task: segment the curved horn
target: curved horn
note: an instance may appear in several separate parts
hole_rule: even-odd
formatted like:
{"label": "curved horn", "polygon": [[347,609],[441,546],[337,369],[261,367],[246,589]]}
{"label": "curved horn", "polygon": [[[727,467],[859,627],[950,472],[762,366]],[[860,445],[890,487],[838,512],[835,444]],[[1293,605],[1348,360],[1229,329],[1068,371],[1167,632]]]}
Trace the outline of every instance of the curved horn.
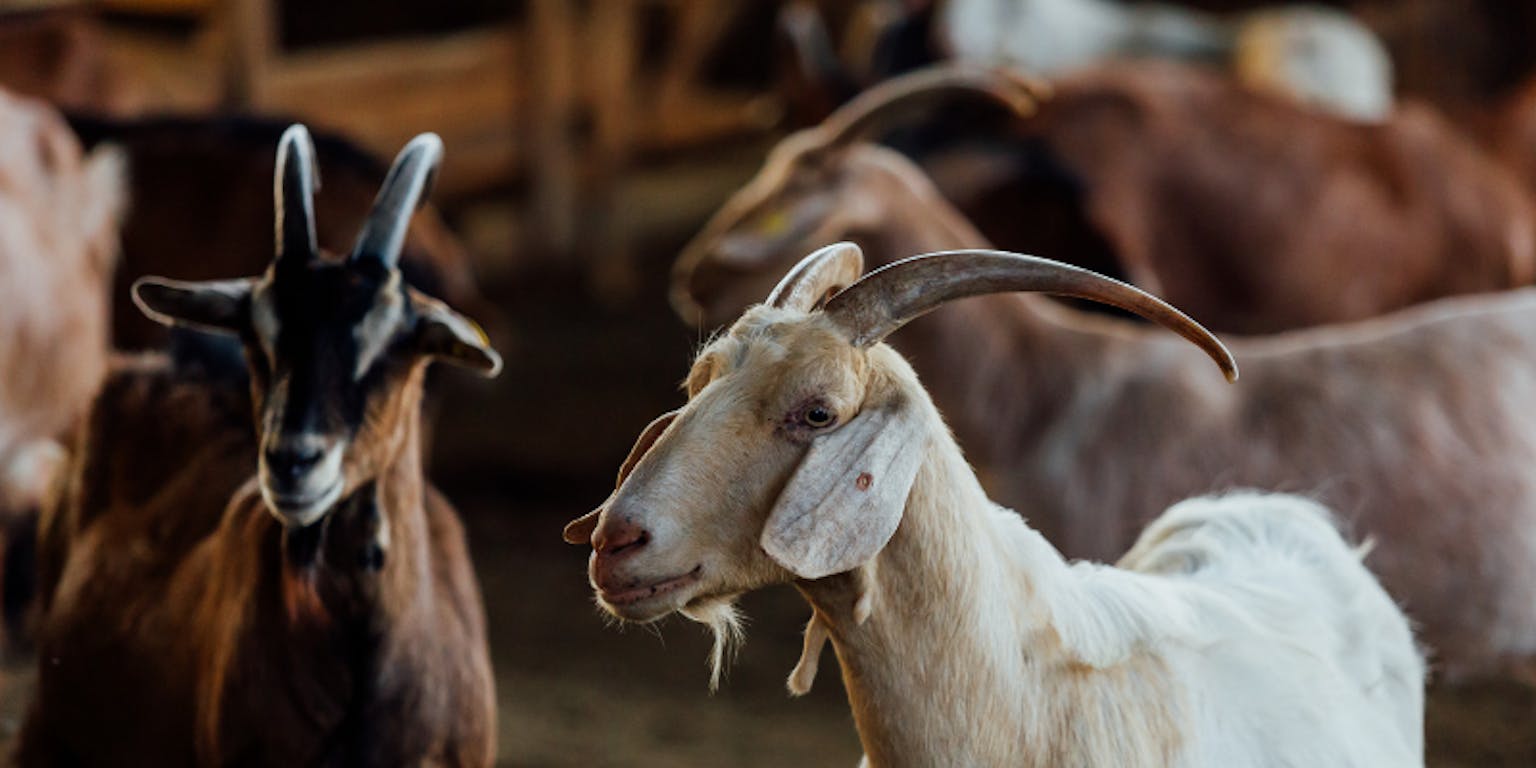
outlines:
{"label": "curved horn", "polygon": [[962,94],[980,95],[994,99],[1021,116],[1032,115],[1038,105],[1040,95],[1048,94],[1048,86],[1019,74],[1001,70],[962,65],[939,65],[888,80],[864,92],[828,117],[820,126],[829,145],[842,144],[859,139],[892,115],[912,107]]}
{"label": "curved horn", "polygon": [[909,321],[949,301],[985,294],[1020,291],[1087,299],[1129,311],[1171,329],[1199,347],[1216,362],[1230,382],[1238,378],[1237,366],[1231,354],[1214,335],[1172,306],[1132,286],[1081,268],[1045,259],[1002,251],[971,249],[926,254],[898,261],[876,270],[829,300],[824,311],[848,332],[853,345],[872,346]]}
{"label": "curved horn", "polygon": [[411,217],[424,201],[432,185],[444,151],[441,139],[434,133],[419,134],[401,150],[383,183],[351,254],[352,260],[375,259],[391,270],[397,265]]}
{"label": "curved horn", "polygon": [[313,197],[319,183],[315,165],[313,140],[303,124],[293,124],[283,134],[278,145],[274,183],[274,197],[276,252],[277,259],[281,262],[290,256],[296,256],[304,262],[318,254]]}
{"label": "curved horn", "polygon": [[819,249],[803,259],[785,275],[770,293],[764,303],[774,307],[796,309],[807,313],[820,305],[830,296],[857,282],[863,271],[863,257],[858,245],[846,242],[839,242]]}

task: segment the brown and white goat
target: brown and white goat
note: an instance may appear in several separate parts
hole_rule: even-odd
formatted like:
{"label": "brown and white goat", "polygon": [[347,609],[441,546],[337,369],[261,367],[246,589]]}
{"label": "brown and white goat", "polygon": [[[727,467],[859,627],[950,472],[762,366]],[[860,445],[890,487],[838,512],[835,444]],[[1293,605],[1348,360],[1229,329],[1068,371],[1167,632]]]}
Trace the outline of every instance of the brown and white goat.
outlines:
{"label": "brown and white goat", "polygon": [[[1117,568],[1067,561],[1017,515],[989,501],[909,365],[880,339],[906,322],[950,300],[1000,291],[1041,291],[1105,301],[1178,330],[1236,378],[1232,360],[1216,340],[1174,309],[1124,284],[1055,262],[999,252],[955,252],[909,258],[862,277],[858,248],[840,243],[807,257],[767,298],[701,351],[687,379],[688,403],[646,430],[607,503],[567,528],[566,540],[593,546],[588,573],[601,606],[622,620],[651,621],[677,611],[727,627],[734,596],[773,584],[794,583],[815,610],[790,690],[804,693],[825,639],[834,643],[869,766],[1056,766],[1423,765],[1423,666],[1404,617],[1315,503],[1294,496],[1246,494],[1181,502],[1155,522]],[[1146,379],[1170,374],[1176,363],[1141,359]],[[1160,333],[1168,344],[1189,352],[1176,365],[1194,366],[1202,352]],[[1204,365],[1180,373],[1222,387]]]}
{"label": "brown and white goat", "polygon": [[[1244,364],[1245,380],[1228,389],[1190,373],[1192,350],[1118,318],[1084,314],[1039,296],[988,296],[942,308],[898,333],[893,342],[911,361],[999,502],[1030,513],[1032,522],[1069,556],[1104,559],[1125,550],[1141,526],[1170,504],[1190,496],[1239,486],[1313,494],[1378,543],[1368,562],[1418,623],[1444,669],[1451,674],[1492,672],[1536,660],[1536,511],[1536,419],[1528,405],[1536,395],[1536,292],[1442,300],[1378,319],[1232,342]],[[940,196],[919,169],[892,151],[866,144],[831,144],[816,131],[794,135],[777,149],[764,172],[733,200],[678,264],[676,299],[718,313],[740,308],[800,252],[845,238],[863,246],[877,268],[912,253],[987,245],[984,238]]]}
{"label": "brown and white goat", "polygon": [[[494,375],[501,363],[474,325],[442,303],[403,285],[397,263],[405,233],[441,158],[441,142],[430,133],[413,140],[398,157],[350,255],[340,259],[321,254],[315,242],[313,147],[302,125],[283,134],[277,161],[277,257],[261,277],[195,284],[148,277],[135,285],[134,298],[146,313],[165,322],[239,335],[248,360],[255,433],[233,427],[213,388],[177,392],[164,373],[124,371],[96,402],[58,519],[44,520],[44,562],[56,571],[37,634],[40,662],[37,695],[17,748],[22,765],[317,765],[387,764],[490,765],[494,756],[493,684],[485,642],[483,612],[459,523],[450,504],[424,480],[419,432],[422,379],[429,362],[440,358]],[[164,479],[146,488],[143,476]]]}
{"label": "brown and white goat", "polygon": [[[900,160],[861,141],[870,129],[890,117],[965,91],[984,93],[1029,114],[1007,130],[1008,152],[983,155],[992,168],[970,162],[957,183],[942,175],[935,179],[993,242],[1075,264],[1104,247],[1130,281],[1184,308],[1218,331],[1262,333],[1365,318],[1444,296],[1507,289],[1536,279],[1536,199],[1519,181],[1429,110],[1406,104],[1380,125],[1360,125],[1312,113],[1192,67],[1152,62],[1096,68],[1053,82],[1048,98],[1004,73],[943,66],[881,84],[816,127],[793,134],[776,147],[758,177],[728,202],[679,259],[676,297],[687,308],[689,290],[716,301],[714,286],[744,272],[759,274],[756,283],[702,314],[708,325],[726,322],[790,264],[797,247],[777,247],[801,236],[807,219],[846,218],[880,205],[829,192],[877,156]],[[878,264],[919,251],[905,244],[895,252],[869,240],[887,238],[866,226],[851,235]],[[1070,213],[1085,219],[1084,234],[1056,238]],[[820,214],[834,197],[849,210]],[[970,191],[977,176],[1001,181]],[[810,239],[819,246],[839,237],[833,233]],[[1023,171],[999,171],[1023,159]],[[943,248],[978,244],[949,241]]]}

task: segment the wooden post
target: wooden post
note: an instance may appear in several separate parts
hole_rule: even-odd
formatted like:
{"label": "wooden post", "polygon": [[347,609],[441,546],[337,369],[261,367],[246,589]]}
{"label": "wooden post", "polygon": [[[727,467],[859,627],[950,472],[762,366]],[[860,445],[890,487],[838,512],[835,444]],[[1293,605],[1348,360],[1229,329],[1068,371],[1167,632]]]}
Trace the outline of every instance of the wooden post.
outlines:
{"label": "wooden post", "polygon": [[633,149],[635,133],[635,101],[639,85],[636,18],[639,8],[633,0],[594,0],[587,50],[602,52],[590,59],[594,126],[594,144],[591,156],[589,199],[593,222],[591,245],[596,249],[591,278],[598,297],[610,303],[626,303],[638,292],[640,277],[632,253],[628,220],[621,196],[621,188]]}
{"label": "wooden post", "polygon": [[572,131],[575,123],[577,66],[575,23],[570,0],[532,0],[529,9],[530,33],[528,39],[526,73],[530,88],[527,130],[533,198],[531,208],[535,216],[531,229],[540,245],[567,256],[575,247],[577,224],[577,183],[578,167]]}

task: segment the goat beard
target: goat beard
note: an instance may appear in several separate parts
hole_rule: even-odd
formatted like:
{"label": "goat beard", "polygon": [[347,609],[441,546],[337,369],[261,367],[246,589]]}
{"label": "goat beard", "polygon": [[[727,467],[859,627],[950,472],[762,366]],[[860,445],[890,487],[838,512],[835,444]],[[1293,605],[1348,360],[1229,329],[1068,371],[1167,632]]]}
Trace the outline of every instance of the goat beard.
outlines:
{"label": "goat beard", "polygon": [[735,605],[736,595],[703,598],[681,609],[681,614],[694,621],[705,625],[713,632],[714,640],[709,659],[710,669],[710,692],[717,691],[727,666],[735,657],[736,652],[744,640],[744,617]]}

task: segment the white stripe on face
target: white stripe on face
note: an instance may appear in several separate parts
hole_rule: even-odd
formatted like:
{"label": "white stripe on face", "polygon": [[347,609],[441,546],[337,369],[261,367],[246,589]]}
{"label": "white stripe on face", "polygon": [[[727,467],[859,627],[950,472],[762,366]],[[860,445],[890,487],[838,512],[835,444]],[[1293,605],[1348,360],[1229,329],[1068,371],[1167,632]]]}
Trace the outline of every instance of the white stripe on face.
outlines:
{"label": "white stripe on face", "polygon": [[263,284],[252,293],[252,322],[257,337],[269,361],[275,360],[275,346],[280,330],[280,323],[276,314],[270,287]]}
{"label": "white stripe on face", "polygon": [[398,272],[392,272],[387,282],[380,287],[373,305],[361,322],[353,331],[358,350],[358,355],[353,374],[354,381],[361,380],[386,349],[394,336],[402,310],[403,294],[400,288],[400,276]]}

